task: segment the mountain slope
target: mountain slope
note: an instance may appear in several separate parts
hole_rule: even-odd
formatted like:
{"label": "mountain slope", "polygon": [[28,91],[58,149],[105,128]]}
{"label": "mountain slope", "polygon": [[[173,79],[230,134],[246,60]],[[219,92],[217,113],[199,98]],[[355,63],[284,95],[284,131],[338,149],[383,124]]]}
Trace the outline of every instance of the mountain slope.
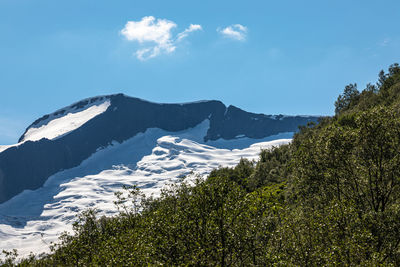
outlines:
{"label": "mountain slope", "polygon": [[209,120],[209,127],[202,141],[216,140],[220,138],[230,140],[240,136],[257,139],[285,132],[295,132],[298,126],[317,119],[317,117],[289,116],[270,116],[246,112],[233,106],[226,107],[221,101],[204,101],[181,104],[158,104],[118,94],[84,100],[49,115],[43,117],[33,123],[20,138],[21,143],[7,148],[0,153],[0,204],[27,189],[34,190],[42,186],[49,177],[57,172],[78,166],[99,149],[106,147],[114,142],[120,143],[150,128],[157,128],[172,132],[182,131],[196,126],[205,120]]}
{"label": "mountain slope", "polygon": [[[268,266],[328,266],[332,265],[367,266],[400,266],[400,134],[400,69],[398,63],[389,66],[389,73],[380,72],[377,86],[369,85],[360,93],[354,85],[347,86],[336,102],[336,116],[323,118],[316,124],[303,127],[294,136],[290,145],[262,151],[258,163],[242,160],[233,168],[219,168],[211,172],[207,179],[198,179],[194,185],[185,183],[167,189],[157,198],[141,201],[140,192],[134,188],[120,214],[111,218],[96,217],[96,213],[89,211],[80,216],[74,228],[74,236],[63,235],[55,251],[39,260],[27,259],[25,263],[37,266],[50,265],[143,265]],[[212,165],[215,161],[231,165],[223,160],[225,156],[234,158],[233,151],[209,151],[182,137],[166,136],[157,140],[157,146],[150,157],[145,157],[137,165],[138,169],[158,171],[186,167],[187,159],[201,155],[212,160],[208,163],[197,160],[196,169],[202,170],[200,162]],[[157,162],[162,162],[162,158],[169,158],[163,169],[149,167],[153,158],[158,158]],[[206,134],[188,136],[189,131],[185,131],[183,135],[193,140]],[[147,179],[146,175],[139,175],[136,179]],[[240,138],[222,142],[234,143]],[[200,125],[207,128],[206,121]]]}
{"label": "mountain slope", "polygon": [[[201,144],[210,126],[207,119],[195,127],[179,132],[169,132],[156,128],[151,128],[125,141],[120,144],[116,142],[96,152],[78,166],[52,175],[43,186],[35,190],[26,190],[0,205],[0,248],[10,250],[16,248],[21,256],[27,256],[31,251],[35,253],[48,252],[50,242],[55,242],[60,234],[64,231],[71,231],[73,223],[80,212],[90,207],[98,209],[102,215],[110,216],[116,214],[116,209],[113,203],[116,199],[114,193],[121,190],[123,185],[138,185],[146,195],[158,195],[161,188],[171,183],[180,183],[185,176],[187,181],[199,175],[203,177],[219,166],[231,167],[237,164],[242,157],[250,160],[257,159],[260,150],[287,143],[291,140],[285,139],[269,141],[280,137],[275,136],[258,140],[243,138],[231,140],[220,140]],[[242,149],[227,149],[223,147],[247,147]]]}

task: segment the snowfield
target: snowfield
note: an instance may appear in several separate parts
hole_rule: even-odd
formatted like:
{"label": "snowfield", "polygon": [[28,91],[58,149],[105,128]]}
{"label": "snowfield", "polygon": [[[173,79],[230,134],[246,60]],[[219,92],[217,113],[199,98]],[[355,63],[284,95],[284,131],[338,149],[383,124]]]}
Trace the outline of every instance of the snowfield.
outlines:
{"label": "snowfield", "polygon": [[37,141],[43,138],[51,140],[62,137],[64,135],[80,127],[87,122],[97,116],[106,111],[111,104],[109,99],[102,97],[96,97],[99,99],[80,108],[72,108],[76,103],[61,111],[60,110],[52,114],[48,115],[47,119],[42,120],[37,124],[31,125],[27,130],[23,136],[23,139],[19,143],[12,145],[0,145],[0,153],[5,150],[12,147],[16,147],[27,141]]}
{"label": "snowfield", "polygon": [[[64,231],[70,231],[78,213],[90,207],[99,209],[101,215],[113,216],[116,212],[113,202],[115,199],[114,192],[121,191],[122,185],[138,185],[146,195],[158,195],[163,187],[172,183],[178,183],[185,179],[192,179],[197,175],[204,177],[213,169],[222,166],[233,166],[239,162],[240,158],[257,159],[261,149],[269,148],[290,142],[293,133],[283,133],[279,135],[257,140],[242,137],[232,140],[218,140],[205,143],[203,139],[209,127],[209,120],[205,121],[192,129],[174,133],[155,128],[149,129],[144,133],[139,134],[120,144],[115,142],[106,147],[101,148],[78,167],[62,171],[50,177],[42,187],[33,191],[27,190],[8,201],[0,205],[0,249],[10,250],[16,248],[21,256],[27,256],[30,252],[39,253],[49,251],[49,243],[57,241],[57,237]],[[55,119],[39,127],[40,131],[27,131],[26,140],[37,140],[41,137],[52,138],[63,134]],[[108,108],[106,101],[98,105],[93,105],[80,113],[69,114],[65,116],[71,119],[71,129],[79,124],[73,117],[77,114],[87,119]],[[85,117],[81,113],[87,111]]]}
{"label": "snowfield", "polygon": [[93,118],[102,113],[105,112],[110,105],[110,100],[101,100],[103,101],[98,101],[79,109],[72,109],[65,111],[62,116],[53,114],[49,116],[49,118],[45,120],[40,122],[39,125],[31,126],[24,135],[24,139],[21,141],[36,141],[45,138],[51,140],[59,137],[78,128]]}
{"label": "snowfield", "polygon": [[0,145],[0,153],[5,150],[13,146],[14,145]]}

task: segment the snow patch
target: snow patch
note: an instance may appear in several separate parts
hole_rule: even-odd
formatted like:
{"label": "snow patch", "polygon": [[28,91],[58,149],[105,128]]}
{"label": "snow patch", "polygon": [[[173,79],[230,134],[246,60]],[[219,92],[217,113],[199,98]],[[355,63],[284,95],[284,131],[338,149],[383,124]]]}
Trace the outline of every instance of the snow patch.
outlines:
{"label": "snow patch", "polygon": [[206,144],[217,148],[231,149],[244,149],[251,146],[252,144],[257,143],[261,143],[268,142],[281,139],[289,140],[293,138],[294,132],[284,132],[274,135],[259,139],[254,139],[246,137],[235,137],[238,139],[234,139],[228,140],[222,138],[215,140],[210,140],[206,142]]}
{"label": "snow patch", "polygon": [[[27,190],[0,205],[0,248],[8,250],[16,248],[21,256],[27,256],[31,251],[35,253],[48,252],[50,242],[55,242],[62,231],[71,231],[73,222],[78,213],[90,207],[99,209],[101,215],[111,216],[117,213],[113,203],[115,199],[114,193],[121,190],[122,185],[138,185],[146,195],[159,195],[161,189],[165,186],[172,183],[180,183],[184,178],[190,181],[197,174],[203,177],[219,166],[234,167],[242,157],[250,160],[257,159],[261,149],[288,143],[291,139],[286,139],[263,142],[254,139],[244,138],[233,140],[219,140],[204,143],[203,139],[209,127],[209,120],[205,121],[194,128],[179,132],[169,132],[156,128],[147,129],[145,133],[140,133],[120,144],[114,142],[104,149],[99,150],[77,167],[62,171],[50,177],[42,187],[36,190]],[[247,145],[242,149],[229,149],[238,147]]]}
{"label": "snow patch", "polygon": [[13,145],[0,145],[0,153],[9,148],[15,146]]}
{"label": "snow patch", "polygon": [[40,127],[34,127],[30,127],[24,135],[23,141],[31,140],[32,141],[36,141],[42,139],[42,138],[53,139],[60,137],[80,127],[88,121],[92,119],[102,113],[105,112],[110,105],[110,100],[103,101],[95,103],[89,106],[76,110],[69,110],[67,114],[61,117],[47,119],[46,121],[39,123]]}

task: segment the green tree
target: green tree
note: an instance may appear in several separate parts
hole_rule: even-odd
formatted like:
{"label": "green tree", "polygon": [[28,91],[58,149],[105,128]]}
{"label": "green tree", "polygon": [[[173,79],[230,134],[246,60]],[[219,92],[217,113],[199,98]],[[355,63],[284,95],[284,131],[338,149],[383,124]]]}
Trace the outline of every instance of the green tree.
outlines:
{"label": "green tree", "polygon": [[343,94],[339,95],[335,103],[335,114],[337,114],[350,108],[353,103],[357,100],[360,94],[360,93],[357,89],[357,84],[356,83],[347,85],[346,84]]}

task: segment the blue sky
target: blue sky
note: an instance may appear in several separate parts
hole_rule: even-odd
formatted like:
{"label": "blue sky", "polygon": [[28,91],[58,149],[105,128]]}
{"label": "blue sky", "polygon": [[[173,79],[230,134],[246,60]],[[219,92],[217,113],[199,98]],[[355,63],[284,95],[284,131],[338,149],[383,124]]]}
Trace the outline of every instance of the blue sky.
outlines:
{"label": "blue sky", "polygon": [[376,81],[378,70],[385,69],[392,63],[400,61],[400,1],[296,1],[223,1],[197,1],[151,0],[145,1],[55,0],[0,0],[0,144],[14,143],[28,125],[37,118],[86,97],[119,92],[157,102],[184,102],[205,99],[216,99],[252,112],[271,114],[311,114],[332,115],[334,109],[333,104],[337,96],[348,82],[357,82],[361,90],[366,83]]}

